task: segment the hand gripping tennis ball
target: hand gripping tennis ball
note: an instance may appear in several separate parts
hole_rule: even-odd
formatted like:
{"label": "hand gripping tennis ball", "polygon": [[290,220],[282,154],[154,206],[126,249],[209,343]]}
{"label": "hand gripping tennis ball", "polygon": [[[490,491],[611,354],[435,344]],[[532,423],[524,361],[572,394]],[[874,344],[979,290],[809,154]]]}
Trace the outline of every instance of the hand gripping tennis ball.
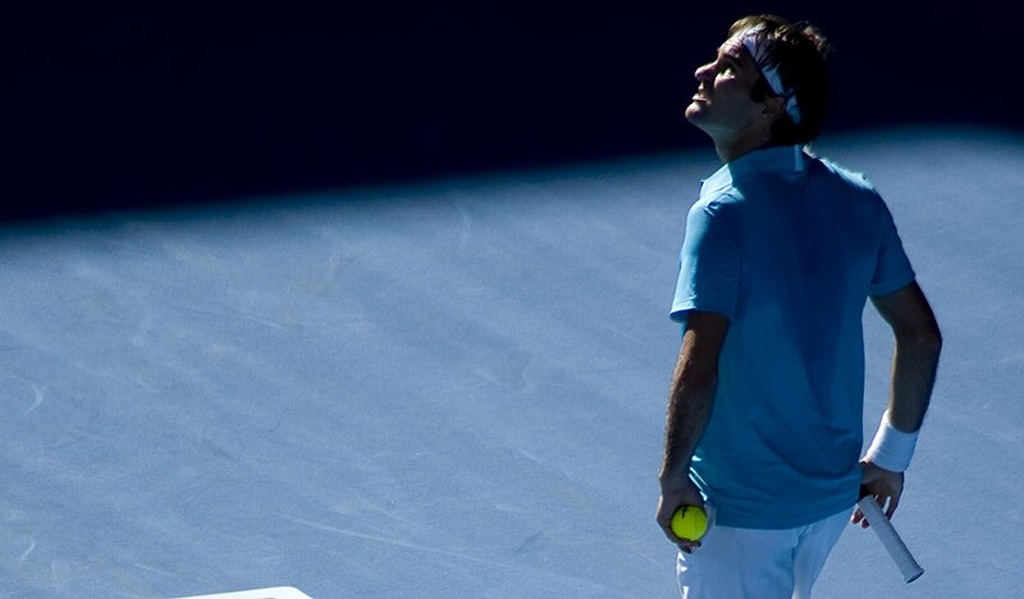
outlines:
{"label": "hand gripping tennis ball", "polygon": [[684,540],[691,541],[697,541],[704,535],[707,529],[707,522],[706,515],[703,509],[697,506],[691,505],[687,505],[679,508],[673,515],[671,522],[671,529],[676,536]]}

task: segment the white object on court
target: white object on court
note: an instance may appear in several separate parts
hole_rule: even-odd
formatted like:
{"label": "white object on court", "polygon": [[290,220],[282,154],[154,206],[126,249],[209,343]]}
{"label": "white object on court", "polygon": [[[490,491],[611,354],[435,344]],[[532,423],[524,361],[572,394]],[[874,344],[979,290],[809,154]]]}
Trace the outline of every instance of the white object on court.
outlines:
{"label": "white object on court", "polygon": [[882,511],[872,495],[867,495],[858,500],[858,506],[872,528],[898,567],[906,583],[912,582],[921,576],[924,571],[915,559],[898,534],[888,518]]}
{"label": "white object on court", "polygon": [[179,598],[182,599],[312,599],[307,595],[293,587],[274,587],[270,588],[214,594]]}

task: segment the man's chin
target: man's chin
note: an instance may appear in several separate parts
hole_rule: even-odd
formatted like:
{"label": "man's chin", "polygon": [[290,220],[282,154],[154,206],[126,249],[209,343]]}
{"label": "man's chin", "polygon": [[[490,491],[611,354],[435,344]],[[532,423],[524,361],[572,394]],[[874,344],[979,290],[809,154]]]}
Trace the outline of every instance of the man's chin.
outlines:
{"label": "man's chin", "polygon": [[703,107],[696,103],[690,103],[684,111],[684,118],[690,122],[695,124],[700,121],[704,115]]}

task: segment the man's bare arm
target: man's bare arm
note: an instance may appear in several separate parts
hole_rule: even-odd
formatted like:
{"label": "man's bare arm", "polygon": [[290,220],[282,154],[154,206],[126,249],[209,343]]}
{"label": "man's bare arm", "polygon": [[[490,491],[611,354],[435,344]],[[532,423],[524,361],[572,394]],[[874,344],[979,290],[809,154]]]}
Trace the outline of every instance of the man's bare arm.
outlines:
{"label": "man's bare arm", "polygon": [[[863,488],[885,509],[886,516],[891,518],[898,506],[903,493],[904,475],[902,470],[909,461],[916,439],[916,433],[920,429],[929,406],[935,381],[942,342],[940,331],[932,310],[921,289],[915,282],[891,294],[871,297],[872,302],[893,331],[895,340],[887,421],[883,420],[872,446],[861,463]],[[868,526],[858,509],[853,516],[853,522]],[[896,430],[886,432],[889,426]],[[888,465],[886,461],[901,465]],[[885,448],[900,448],[894,451]]]}
{"label": "man's bare arm", "polygon": [[699,546],[699,542],[690,542],[679,539],[671,532],[670,521],[675,510],[682,505],[699,505],[703,503],[699,491],[689,478],[689,469],[693,454],[710,416],[717,384],[718,360],[729,323],[727,316],[708,312],[693,312],[689,314],[670,389],[666,420],[664,458],[660,474],[661,492],[657,513],[657,519],[667,537],[687,552]]}
{"label": "man's bare arm", "polygon": [[897,429],[906,432],[914,432],[920,429],[929,405],[935,381],[942,342],[940,330],[930,305],[916,282],[888,295],[871,297],[872,302],[882,317],[893,330],[895,341],[891,378],[891,387],[888,407],[892,424]]}
{"label": "man's bare arm", "polygon": [[729,322],[724,315],[708,312],[694,312],[689,314],[670,389],[666,420],[665,454],[661,474],[662,478],[685,474],[688,470],[693,453],[709,417],[717,384],[718,360]]}

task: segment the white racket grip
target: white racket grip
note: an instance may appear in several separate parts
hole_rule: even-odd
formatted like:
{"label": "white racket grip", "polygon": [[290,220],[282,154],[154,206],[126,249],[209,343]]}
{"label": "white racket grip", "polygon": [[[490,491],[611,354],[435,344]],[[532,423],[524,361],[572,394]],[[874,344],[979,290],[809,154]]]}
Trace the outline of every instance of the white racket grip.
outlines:
{"label": "white racket grip", "polygon": [[867,495],[859,500],[858,506],[879,539],[898,567],[906,583],[912,582],[921,576],[924,571],[904,543],[889,520],[878,505],[872,495]]}

